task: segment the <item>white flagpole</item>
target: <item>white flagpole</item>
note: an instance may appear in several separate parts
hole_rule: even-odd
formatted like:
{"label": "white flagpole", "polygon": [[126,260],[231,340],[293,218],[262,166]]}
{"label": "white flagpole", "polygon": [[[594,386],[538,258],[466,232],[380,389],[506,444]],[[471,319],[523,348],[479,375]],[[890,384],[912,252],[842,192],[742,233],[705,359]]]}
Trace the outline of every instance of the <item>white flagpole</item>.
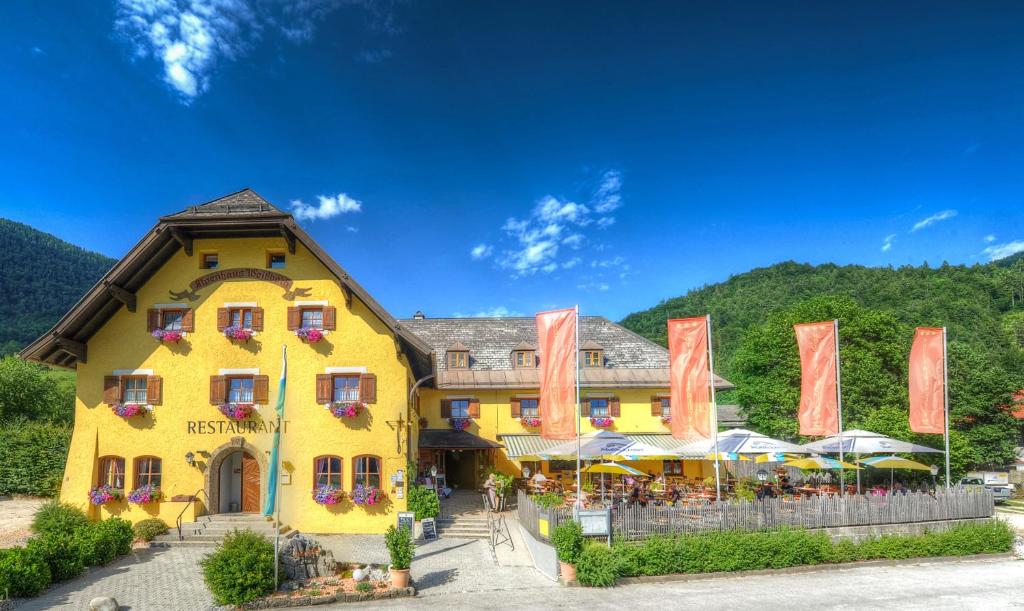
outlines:
{"label": "white flagpole", "polygon": [[[274,547],[275,551],[274,566],[274,588],[277,589],[279,574],[280,530],[281,485],[283,461],[281,453],[281,447],[283,440],[282,420],[280,411],[275,410],[277,413],[277,422],[278,448],[277,457],[278,461],[275,485],[275,536]],[[287,373],[287,349],[284,344],[282,347],[282,378],[286,379]]]}
{"label": "white flagpole", "polygon": [[[838,416],[839,459],[842,464],[844,459],[843,436],[842,401],[841,392],[841,386],[839,340],[839,323],[838,319],[834,319],[834,339],[835,353],[837,406]],[[845,496],[845,483],[844,470],[841,463],[840,468],[840,480],[839,484],[840,496]]]}
{"label": "white flagpole", "polygon": [[944,390],[944,428],[945,462],[945,476],[947,493],[950,489],[951,484],[950,479],[950,449],[949,426],[949,404],[948,381],[947,337],[947,330],[944,326],[942,329],[943,337],[943,372],[944,382],[943,386]]}
{"label": "white flagpole", "polygon": [[711,326],[711,319],[710,314],[706,314],[706,328],[709,365],[709,377],[711,429],[714,442],[714,465],[716,484],[716,501],[721,501],[720,460],[719,456],[718,433],[718,420],[717,405],[715,395],[715,391]]}
{"label": "white flagpole", "polygon": [[580,434],[581,424],[580,381],[579,315],[579,305],[575,305],[575,331],[574,335],[575,343],[575,365],[576,387],[576,429],[577,451],[576,471],[577,489],[577,501],[576,506],[577,510],[583,507],[581,475],[581,438]]}

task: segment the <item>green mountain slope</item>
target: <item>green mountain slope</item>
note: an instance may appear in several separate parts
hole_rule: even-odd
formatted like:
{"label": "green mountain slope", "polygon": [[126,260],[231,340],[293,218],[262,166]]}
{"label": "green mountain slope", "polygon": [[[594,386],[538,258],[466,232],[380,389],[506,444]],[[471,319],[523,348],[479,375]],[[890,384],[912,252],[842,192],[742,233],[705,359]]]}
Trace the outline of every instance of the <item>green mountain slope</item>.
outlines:
{"label": "green mountain slope", "polygon": [[0,354],[14,352],[46,331],[114,264],[114,260],[97,253],[90,252],[23,224],[0,218],[0,250],[3,254],[4,263],[0,268],[0,291],[4,295],[0,302]]}

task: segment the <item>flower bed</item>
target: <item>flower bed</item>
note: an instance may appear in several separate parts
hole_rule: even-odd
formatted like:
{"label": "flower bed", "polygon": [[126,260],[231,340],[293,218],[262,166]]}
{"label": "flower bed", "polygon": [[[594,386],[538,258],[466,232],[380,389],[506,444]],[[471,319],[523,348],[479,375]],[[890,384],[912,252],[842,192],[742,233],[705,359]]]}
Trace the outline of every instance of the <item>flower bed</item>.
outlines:
{"label": "flower bed", "polygon": [[228,418],[234,421],[240,421],[244,420],[250,416],[254,410],[254,405],[241,403],[226,403],[219,406],[219,410]]}
{"label": "flower bed", "polygon": [[137,504],[144,504],[159,501],[162,497],[162,493],[159,487],[147,484],[133,490],[128,493],[127,498],[129,502]]}
{"label": "flower bed", "polygon": [[411,587],[395,589],[386,579],[358,581],[352,577],[352,570],[346,570],[336,575],[286,581],[282,586],[282,590],[266,597],[256,599],[242,606],[243,609],[260,609],[381,600],[394,598],[415,596],[415,589]]}
{"label": "flower bed", "polygon": [[449,422],[452,429],[460,431],[465,430],[469,428],[471,423],[471,418],[450,418]]}
{"label": "flower bed", "polygon": [[120,500],[124,498],[124,494],[122,489],[112,487],[108,485],[93,487],[89,492],[89,499],[91,504],[96,505],[102,505]]}
{"label": "flower bed", "polygon": [[356,401],[343,401],[341,402],[335,402],[329,405],[328,408],[332,415],[338,418],[356,418],[366,406],[362,402]]}
{"label": "flower bed", "polygon": [[154,329],[151,333],[152,337],[159,341],[166,343],[178,343],[184,336],[183,332],[174,330]]}
{"label": "flower bed", "polygon": [[111,406],[112,411],[118,416],[127,419],[136,416],[141,415],[142,413],[151,409],[149,405],[139,404],[128,403],[124,404],[116,404]]}
{"label": "flower bed", "polygon": [[614,419],[611,417],[591,417],[590,419],[591,425],[597,428],[608,428],[614,425]]}
{"label": "flower bed", "polygon": [[362,484],[357,484],[353,490],[351,497],[354,504],[361,505],[376,505],[382,503],[385,498],[383,491],[378,488],[371,486],[365,486]]}
{"label": "flower bed", "polygon": [[522,425],[528,427],[537,427],[541,425],[541,419],[537,417],[522,417],[520,420]]}
{"label": "flower bed", "polygon": [[312,494],[315,502],[321,505],[334,505],[340,503],[343,499],[345,495],[344,491],[333,486],[327,485],[319,485],[314,489]]}
{"label": "flower bed", "polygon": [[224,328],[223,332],[226,338],[235,341],[248,341],[256,334],[253,330],[242,327],[238,325],[231,325]]}
{"label": "flower bed", "polygon": [[315,328],[302,327],[295,331],[296,336],[308,343],[317,343],[323,340],[327,333],[326,331]]}

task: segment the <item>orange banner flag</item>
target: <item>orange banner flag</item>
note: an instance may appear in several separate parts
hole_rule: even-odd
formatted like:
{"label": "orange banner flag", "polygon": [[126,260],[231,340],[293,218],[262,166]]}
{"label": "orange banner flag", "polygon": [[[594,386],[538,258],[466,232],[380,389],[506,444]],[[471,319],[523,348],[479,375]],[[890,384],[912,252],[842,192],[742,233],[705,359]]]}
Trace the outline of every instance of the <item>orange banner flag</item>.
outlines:
{"label": "orange banner flag", "polygon": [[909,421],[911,430],[915,432],[945,434],[944,343],[943,328],[916,328],[909,361]]}
{"label": "orange banner flag", "polygon": [[668,342],[670,365],[671,417],[671,434],[676,439],[710,438],[710,406],[707,319],[703,317],[668,320]]}
{"label": "orange banner flag", "polygon": [[838,434],[837,364],[835,326],[833,321],[794,325],[801,361],[801,396],[798,417],[800,435],[823,436]]}
{"label": "orange banner flag", "polygon": [[539,412],[541,416],[541,438],[564,440],[576,438],[576,379],[577,371],[576,336],[577,316],[574,308],[537,313],[536,318],[538,348],[540,355],[539,388]]}

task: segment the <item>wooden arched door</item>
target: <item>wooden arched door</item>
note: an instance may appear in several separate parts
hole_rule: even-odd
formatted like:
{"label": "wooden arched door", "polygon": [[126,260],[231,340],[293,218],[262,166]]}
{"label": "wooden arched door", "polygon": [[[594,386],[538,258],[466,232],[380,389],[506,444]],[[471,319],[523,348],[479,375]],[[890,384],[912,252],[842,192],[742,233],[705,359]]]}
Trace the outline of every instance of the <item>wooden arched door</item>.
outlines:
{"label": "wooden arched door", "polygon": [[260,512],[260,469],[257,460],[247,452],[242,452],[242,465],[241,508],[242,512]]}

